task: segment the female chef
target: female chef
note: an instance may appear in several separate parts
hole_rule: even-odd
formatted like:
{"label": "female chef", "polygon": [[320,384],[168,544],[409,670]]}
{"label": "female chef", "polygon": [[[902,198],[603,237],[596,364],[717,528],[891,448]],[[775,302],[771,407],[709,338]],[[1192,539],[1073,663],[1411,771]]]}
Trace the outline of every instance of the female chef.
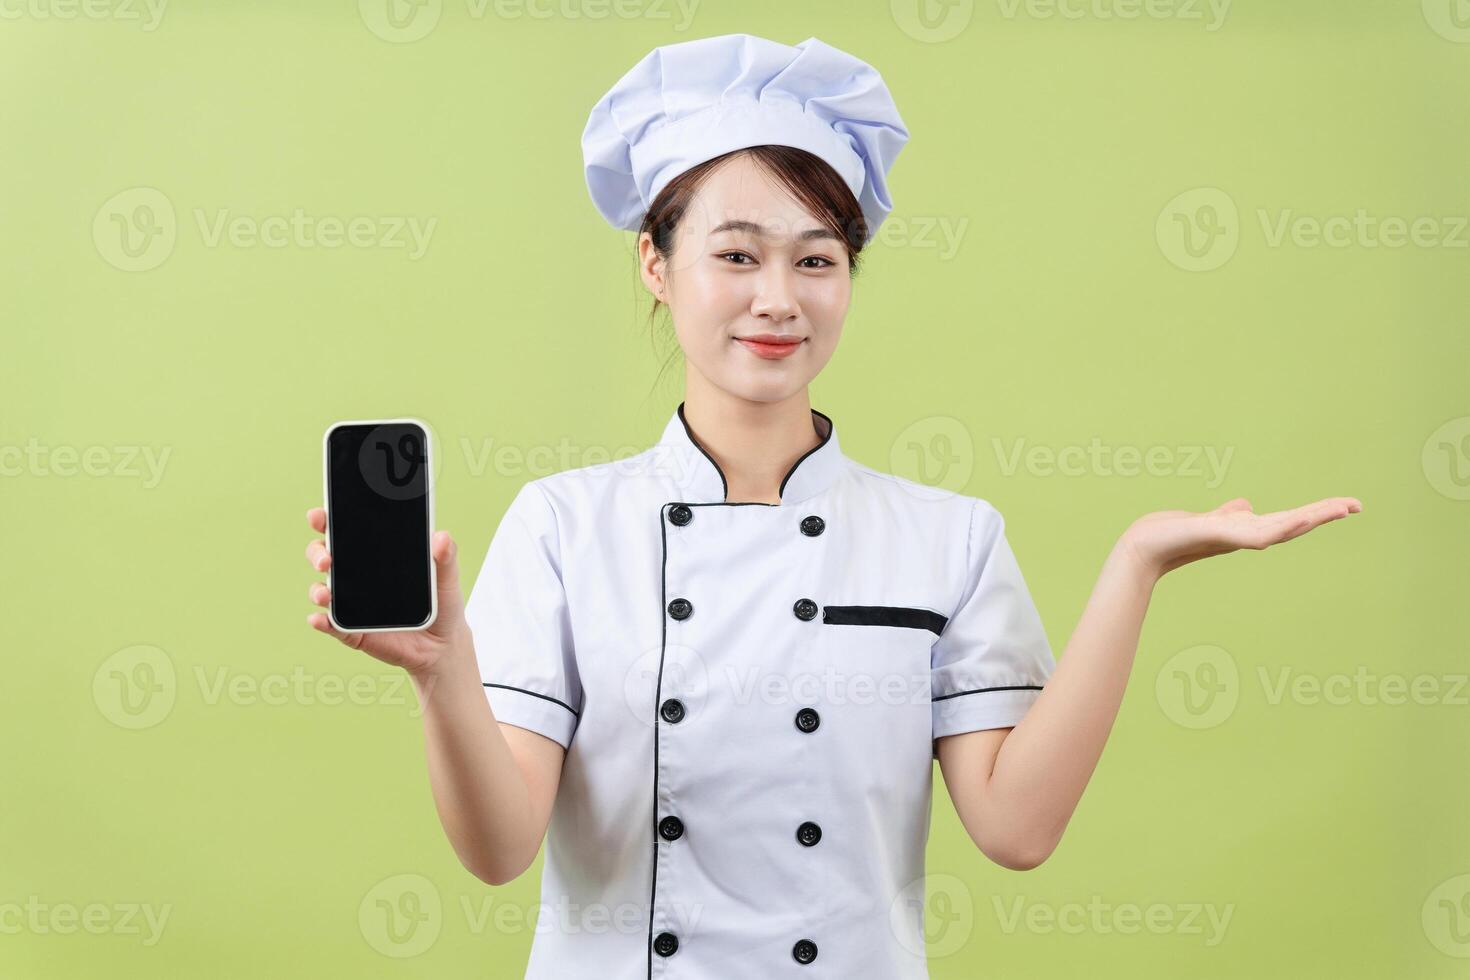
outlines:
{"label": "female chef", "polygon": [[[1361,508],[1344,496],[1262,515],[1238,498],[1202,514],[1173,509],[1140,517],[1119,536],[1058,666],[995,507],[981,498],[941,492],[867,467],[844,455],[832,417],[810,408],[808,386],[834,352],[848,307],[856,258],[891,208],[886,173],[909,135],[877,71],[813,37],[793,47],[740,33],[658,47],[621,78],[593,109],[582,138],[587,183],[596,207],[615,227],[637,231],[640,274],[657,302],[667,303],[686,362],[686,393],[653,446],[633,457],[525,482],[503,516],[467,601],[462,598],[453,540],[441,530],[432,541],[440,585],[438,619],[427,632],[339,634],[319,611],[310,625],[410,674],[423,703],[430,777],[442,824],[464,866],[491,885],[518,878],[546,843],[541,909],[526,977],[721,980],[791,976],[891,979],[924,977],[922,895],[933,758],[976,847],[1007,869],[1033,869],[1054,850],[1097,763],[1122,698],[1152,587],[1164,573],[1204,557],[1271,546]],[[307,557],[319,571],[331,562],[322,540],[311,541]],[[325,607],[328,587],[315,582],[310,598]]]}

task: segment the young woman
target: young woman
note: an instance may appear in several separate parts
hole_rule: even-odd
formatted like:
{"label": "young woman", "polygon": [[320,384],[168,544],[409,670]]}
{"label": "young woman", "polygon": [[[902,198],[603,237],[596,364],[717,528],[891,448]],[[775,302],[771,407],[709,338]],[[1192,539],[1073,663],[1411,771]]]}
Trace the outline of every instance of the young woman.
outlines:
{"label": "young woman", "polygon": [[[492,885],[518,878],[547,842],[541,909],[528,978],[924,977],[922,882],[935,757],[960,817],[978,848],[1004,868],[1033,869],[1054,850],[1094,770],[1122,698],[1151,591],[1161,575],[1201,558],[1280,543],[1361,508],[1347,496],[1262,515],[1238,498],[1204,514],[1175,510],[1144,515],[1120,534],[1058,665],[994,507],[981,498],[939,492],[844,457],[833,419],[809,406],[809,386],[837,347],[860,253],[890,208],[885,176],[907,133],[876,71],[814,38],[793,47],[739,34],[656,48],[596,105],[583,140],[592,199],[614,226],[638,229],[639,270],[657,304],[667,304],[685,361],[685,395],[653,447],[629,460],[566,471],[523,484],[498,527],[467,603],[462,600],[454,541],[436,532],[440,615],[427,632],[338,635],[319,611],[310,625],[410,674],[423,702],[430,777],[444,829],[467,869]],[[320,539],[306,553],[318,571],[331,563]],[[310,598],[327,606],[327,586],[315,582]],[[307,515],[318,533],[326,520],[320,507]]]}

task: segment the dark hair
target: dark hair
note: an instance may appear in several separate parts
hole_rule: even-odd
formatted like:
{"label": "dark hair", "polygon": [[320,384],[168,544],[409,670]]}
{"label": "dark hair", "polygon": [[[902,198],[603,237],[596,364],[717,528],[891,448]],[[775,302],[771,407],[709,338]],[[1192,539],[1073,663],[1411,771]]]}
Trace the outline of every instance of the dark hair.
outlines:
{"label": "dark hair", "polygon": [[[789,146],[767,144],[737,149],[699,164],[680,174],[665,186],[650,205],[641,223],[640,234],[648,232],[658,255],[667,261],[673,251],[675,232],[697,190],[714,169],[725,161],[740,155],[748,155],[839,237],[848,252],[850,277],[857,274],[859,259],[867,234],[867,228],[859,202],[841,176],[825,161],[810,152]],[[649,317],[651,322],[661,303],[656,297]]]}

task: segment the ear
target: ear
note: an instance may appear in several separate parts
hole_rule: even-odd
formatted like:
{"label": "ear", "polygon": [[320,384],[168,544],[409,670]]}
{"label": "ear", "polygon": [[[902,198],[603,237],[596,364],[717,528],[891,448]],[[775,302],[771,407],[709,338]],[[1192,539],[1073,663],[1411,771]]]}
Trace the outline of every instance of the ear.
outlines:
{"label": "ear", "polygon": [[653,245],[651,234],[646,231],[639,235],[638,246],[638,255],[640,276],[652,295],[661,301],[667,302],[667,284],[664,276],[666,264]]}

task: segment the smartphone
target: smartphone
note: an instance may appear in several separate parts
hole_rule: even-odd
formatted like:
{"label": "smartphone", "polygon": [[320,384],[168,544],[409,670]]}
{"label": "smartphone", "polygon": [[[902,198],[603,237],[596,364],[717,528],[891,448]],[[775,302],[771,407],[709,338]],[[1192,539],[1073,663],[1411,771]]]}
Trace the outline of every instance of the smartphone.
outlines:
{"label": "smartphone", "polygon": [[341,421],[329,426],[324,436],[324,488],[327,546],[331,556],[329,618],[335,628],[344,632],[410,631],[426,629],[437,615],[436,574],[431,551],[433,520],[432,451],[428,426],[413,417],[396,419]]}

